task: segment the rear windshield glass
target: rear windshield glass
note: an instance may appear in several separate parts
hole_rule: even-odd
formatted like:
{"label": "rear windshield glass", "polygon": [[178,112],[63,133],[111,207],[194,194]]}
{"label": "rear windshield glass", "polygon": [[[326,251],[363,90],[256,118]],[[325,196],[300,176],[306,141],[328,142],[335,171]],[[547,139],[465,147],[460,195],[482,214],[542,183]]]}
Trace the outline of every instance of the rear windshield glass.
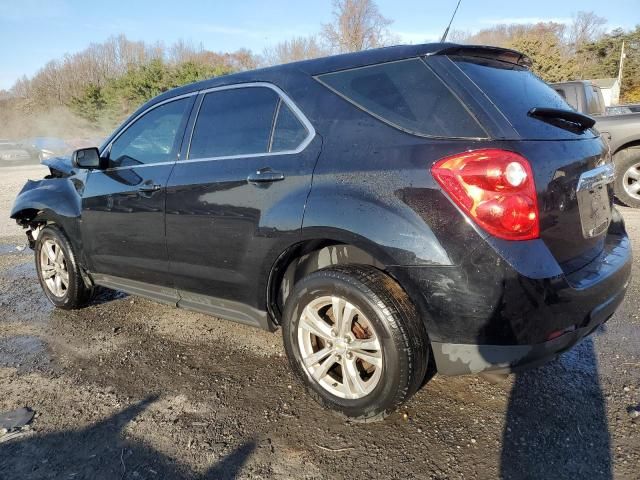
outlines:
{"label": "rear windshield glass", "polygon": [[527,115],[533,107],[540,107],[572,110],[572,108],[560,94],[524,67],[505,62],[482,58],[460,57],[451,58],[463,72],[483,91],[505,116],[522,137],[533,139],[566,136],[567,132]]}
{"label": "rear windshield glass", "polygon": [[423,136],[445,137],[482,138],[488,136],[460,101],[420,58],[409,59],[320,75],[318,80],[368,113],[400,129]]}

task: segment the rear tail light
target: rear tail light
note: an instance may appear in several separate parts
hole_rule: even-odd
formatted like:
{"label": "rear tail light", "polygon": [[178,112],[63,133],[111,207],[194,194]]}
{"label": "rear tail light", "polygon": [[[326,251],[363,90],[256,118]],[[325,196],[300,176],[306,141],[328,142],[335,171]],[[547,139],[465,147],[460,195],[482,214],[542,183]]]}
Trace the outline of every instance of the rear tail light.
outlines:
{"label": "rear tail light", "polygon": [[489,233],[500,238],[510,240],[527,240],[539,237],[539,222],[536,191],[531,166],[525,158],[513,152],[496,149],[487,149],[467,152],[444,158],[435,163],[431,170],[434,177],[456,204],[468,214],[475,222]]}

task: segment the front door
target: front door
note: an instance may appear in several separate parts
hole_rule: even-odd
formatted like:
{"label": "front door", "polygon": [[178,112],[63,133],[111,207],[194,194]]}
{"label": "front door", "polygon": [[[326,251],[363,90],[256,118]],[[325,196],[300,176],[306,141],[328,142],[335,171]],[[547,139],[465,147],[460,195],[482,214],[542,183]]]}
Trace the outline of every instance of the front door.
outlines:
{"label": "front door", "polygon": [[264,315],[264,296],[269,269],[279,254],[299,237],[306,199],[311,187],[312,172],[319,154],[321,141],[310,124],[292,102],[278,89],[267,84],[253,84],[252,86],[226,87],[203,93],[200,101],[187,158],[177,162],[167,187],[167,243],[171,270],[184,305],[203,310],[217,309],[218,314],[251,324],[251,312],[243,308],[248,305]]}
{"label": "front door", "polygon": [[94,170],[90,172],[83,195],[82,204],[82,237],[92,273],[107,276],[171,287],[172,283],[167,273],[168,266],[165,233],[165,216],[166,183],[176,160],[182,139],[185,124],[195,96],[189,96],[165,103],[152,108],[135,119],[116,137],[102,155],[108,155],[108,167],[104,170]]}

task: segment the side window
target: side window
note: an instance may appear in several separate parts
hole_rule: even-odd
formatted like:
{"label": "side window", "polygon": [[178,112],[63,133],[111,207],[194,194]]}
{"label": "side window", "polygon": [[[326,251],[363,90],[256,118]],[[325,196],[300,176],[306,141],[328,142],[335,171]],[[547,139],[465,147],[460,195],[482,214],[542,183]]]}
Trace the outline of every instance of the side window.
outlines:
{"label": "side window", "polygon": [[154,163],[170,161],[176,158],[177,149],[181,131],[180,127],[187,108],[190,104],[190,98],[185,98],[167,103],[153,109],[141,117],[132,124],[113,142],[109,156],[110,167],[131,166],[149,163]]}
{"label": "side window", "polygon": [[487,135],[461,102],[420,58],[380,64],[325,74],[316,77],[319,81],[350,101],[368,113],[400,129],[420,135],[442,137],[483,137]]}
{"label": "side window", "polygon": [[280,100],[270,151],[273,152],[278,152],[295,150],[305,139],[309,133],[307,129],[295,115],[284,101]]}
{"label": "side window", "polygon": [[189,159],[268,153],[272,128],[279,98],[276,92],[271,89],[262,87],[247,87],[212,92],[205,95],[201,105],[194,129],[189,152]]}
{"label": "side window", "polygon": [[604,113],[605,109],[603,102],[604,100],[602,96],[600,88],[596,86],[592,87],[593,91],[593,108],[589,110],[589,114],[594,115],[600,115]]}

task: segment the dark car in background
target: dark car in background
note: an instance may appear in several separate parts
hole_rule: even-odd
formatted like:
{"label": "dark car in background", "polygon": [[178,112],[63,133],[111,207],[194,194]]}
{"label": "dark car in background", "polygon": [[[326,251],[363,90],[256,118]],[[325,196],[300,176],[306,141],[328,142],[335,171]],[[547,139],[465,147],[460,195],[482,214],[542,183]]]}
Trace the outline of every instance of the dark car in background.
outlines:
{"label": "dark car in background", "polygon": [[427,379],[428,366],[443,375],[515,371],[544,363],[578,342],[609,319],[623,299],[630,275],[631,251],[623,220],[612,204],[613,166],[606,146],[593,128],[593,119],[572,110],[562,98],[529,71],[527,58],[518,52],[498,48],[433,44],[392,47],[307,61],[215,78],[166,92],[141,107],[99,147],[74,151],[71,164],[51,161],[48,178],[27,183],[15,202],[11,216],[27,229],[43,291],[55,306],[68,309],[86,305],[96,286],[104,286],[269,330],[281,327],[291,368],[320,404],[362,421],[382,418],[416,392]]}
{"label": "dark car in background", "polygon": [[40,152],[40,157],[42,160],[57,156],[71,153],[73,149],[65,140],[54,137],[31,137],[33,138],[22,139],[21,143],[28,145]]}
{"label": "dark car in background", "polygon": [[11,166],[32,163],[36,163],[41,160],[40,151],[30,145],[11,140],[4,139],[0,139],[0,166]]}

